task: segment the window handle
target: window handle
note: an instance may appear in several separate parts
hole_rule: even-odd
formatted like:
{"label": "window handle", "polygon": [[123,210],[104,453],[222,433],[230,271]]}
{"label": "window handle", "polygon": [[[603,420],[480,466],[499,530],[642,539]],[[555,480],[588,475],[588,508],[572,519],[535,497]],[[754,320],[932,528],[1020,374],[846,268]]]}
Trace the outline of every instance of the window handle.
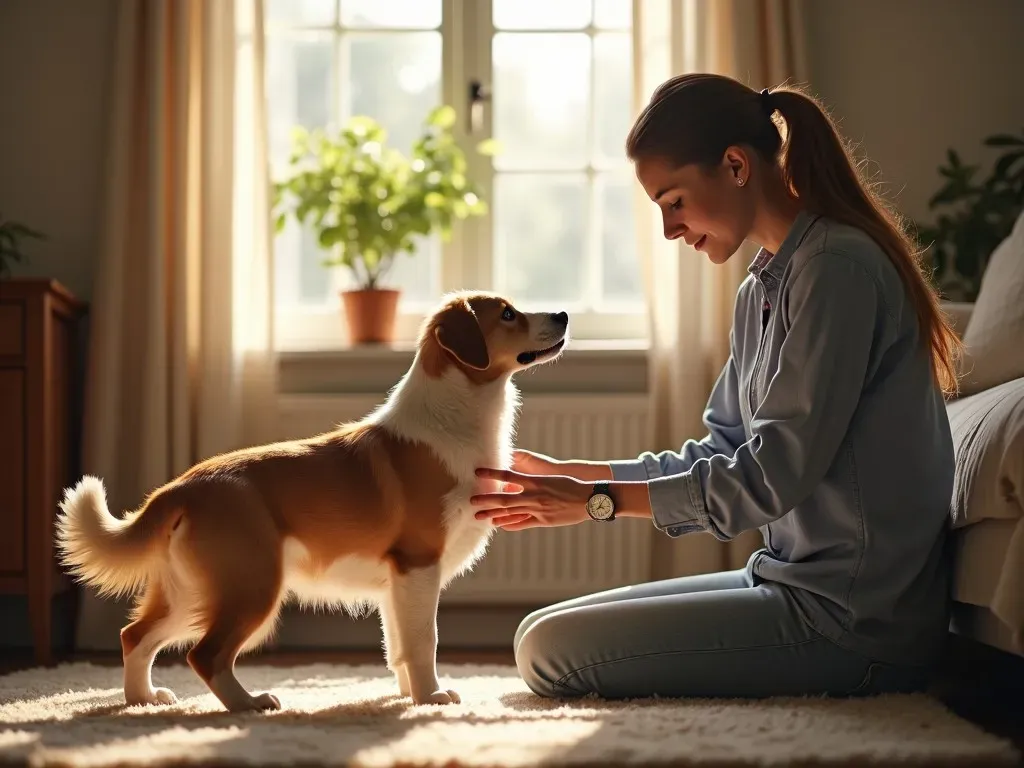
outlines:
{"label": "window handle", "polygon": [[490,89],[485,86],[478,80],[475,79],[470,81],[468,88],[468,124],[467,129],[469,134],[475,134],[482,129],[484,103],[491,99],[491,94]]}

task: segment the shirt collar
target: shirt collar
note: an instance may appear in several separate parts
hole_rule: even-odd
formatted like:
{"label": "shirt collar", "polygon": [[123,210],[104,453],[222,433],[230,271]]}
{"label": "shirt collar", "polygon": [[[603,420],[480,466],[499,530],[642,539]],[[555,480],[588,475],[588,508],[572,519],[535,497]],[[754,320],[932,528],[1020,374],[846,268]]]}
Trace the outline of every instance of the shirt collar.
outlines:
{"label": "shirt collar", "polygon": [[775,278],[776,284],[780,281],[792,255],[803,240],[814,223],[820,216],[801,210],[797,215],[777,253],[773,254],[762,247],[758,252],[748,268],[748,272],[760,280],[765,272]]}

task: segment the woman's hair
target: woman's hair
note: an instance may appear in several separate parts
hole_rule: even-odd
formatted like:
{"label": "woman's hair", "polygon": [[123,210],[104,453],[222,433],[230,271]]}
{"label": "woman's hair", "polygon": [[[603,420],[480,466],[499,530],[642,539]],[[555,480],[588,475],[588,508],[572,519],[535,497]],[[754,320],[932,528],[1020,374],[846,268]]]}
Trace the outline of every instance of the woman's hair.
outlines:
{"label": "woman's hair", "polygon": [[[922,266],[921,255],[898,214],[888,206],[873,184],[864,179],[847,146],[827,112],[817,100],[799,88],[788,86],[757,92],[730,77],[700,73],[677,76],[660,85],[636,121],[625,142],[629,159],[659,158],[678,166],[694,164],[710,169],[719,165],[728,146],[749,145],[764,161],[778,166],[788,189],[808,211],[860,229],[881,246],[898,271],[914,305],[923,342],[929,345],[933,376],[946,395],[957,392],[957,359],[962,344],[939,308],[939,299]],[[782,126],[775,125],[774,112],[781,114]]]}

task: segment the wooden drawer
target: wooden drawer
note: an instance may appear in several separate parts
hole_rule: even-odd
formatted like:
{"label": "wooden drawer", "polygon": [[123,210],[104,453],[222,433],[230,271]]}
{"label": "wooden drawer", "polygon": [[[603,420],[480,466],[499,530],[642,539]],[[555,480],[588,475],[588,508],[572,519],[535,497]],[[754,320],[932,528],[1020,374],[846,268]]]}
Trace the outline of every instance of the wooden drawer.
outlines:
{"label": "wooden drawer", "polygon": [[0,546],[0,575],[10,576],[22,573],[25,568],[25,494],[26,490],[25,421],[25,372],[16,368],[0,368],[0,438]]}
{"label": "wooden drawer", "polygon": [[0,356],[19,357],[24,354],[24,305],[20,302],[0,302]]}

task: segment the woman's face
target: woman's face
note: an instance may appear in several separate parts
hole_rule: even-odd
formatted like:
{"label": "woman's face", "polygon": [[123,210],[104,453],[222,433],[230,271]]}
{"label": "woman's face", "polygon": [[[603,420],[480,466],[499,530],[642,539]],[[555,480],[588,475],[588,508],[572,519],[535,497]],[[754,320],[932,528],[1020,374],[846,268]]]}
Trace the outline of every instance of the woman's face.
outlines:
{"label": "woman's face", "polygon": [[670,240],[682,238],[690,245],[705,253],[714,264],[724,263],[736,252],[750,233],[754,218],[753,190],[749,189],[750,166],[744,152],[730,149],[725,155],[721,164],[710,170],[695,165],[675,166],[662,159],[646,158],[635,161],[635,171],[638,179],[648,195],[659,207],[662,213],[665,237]]}

